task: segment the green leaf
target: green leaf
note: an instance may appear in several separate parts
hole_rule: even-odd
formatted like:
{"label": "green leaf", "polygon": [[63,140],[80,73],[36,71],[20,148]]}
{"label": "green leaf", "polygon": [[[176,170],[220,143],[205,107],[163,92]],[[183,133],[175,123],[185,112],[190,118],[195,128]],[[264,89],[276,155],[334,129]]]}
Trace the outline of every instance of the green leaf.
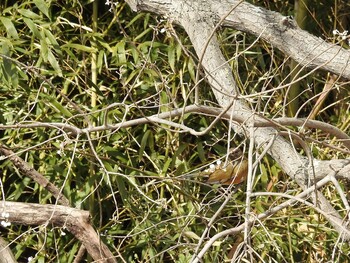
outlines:
{"label": "green leaf", "polygon": [[49,101],[52,107],[53,107],[57,110],[56,111],[62,114],[62,116],[67,117],[71,117],[74,115],[69,111],[54,98],[50,96]]}
{"label": "green leaf", "polygon": [[166,174],[167,171],[169,167],[172,162],[172,159],[170,158],[168,158],[163,166],[162,170],[162,174]]}
{"label": "green leaf", "polygon": [[131,47],[131,53],[133,57],[134,63],[135,65],[139,63],[139,53],[137,49],[133,47]]}
{"label": "green leaf", "polygon": [[28,9],[19,9],[17,10],[18,12],[19,13],[25,17],[36,20],[40,20],[41,18],[41,16],[35,13]]}
{"label": "green leaf", "polygon": [[45,29],[47,28],[42,28],[43,31],[45,36],[44,37],[46,36],[46,38],[45,38],[48,45],[55,50],[56,53],[61,56],[63,55],[61,50],[60,46],[55,37],[51,32],[52,31]]}
{"label": "green leaf", "polygon": [[30,30],[36,38],[41,39],[42,39],[41,35],[36,25],[32,20],[27,18],[23,18],[24,21],[27,26],[28,26]]}
{"label": "green leaf", "polygon": [[173,157],[172,158],[171,169],[174,169],[177,162],[177,160],[178,160],[182,159],[180,157],[184,151],[188,148],[188,144],[183,142],[183,143],[180,144]]}
{"label": "green leaf", "polygon": [[139,152],[139,159],[140,161],[143,157],[144,152],[148,142],[149,137],[151,133],[150,129],[149,131],[148,129],[144,134],[141,141]]}
{"label": "green leaf", "polygon": [[125,27],[126,29],[136,22],[138,20],[143,19],[143,18],[145,15],[145,13],[140,13],[135,16],[134,17]]}
{"label": "green leaf", "polygon": [[124,85],[127,85],[135,76],[139,74],[139,69],[136,69],[132,71],[128,76],[127,81],[126,79]]}
{"label": "green leaf", "polygon": [[101,40],[103,39],[98,39],[98,44],[99,44],[110,52],[113,52],[113,50],[110,46],[109,44],[104,41]]}
{"label": "green leaf", "polygon": [[197,147],[198,155],[201,161],[202,162],[204,163],[206,161],[204,147],[203,149],[203,144],[200,140],[200,142],[198,142]]}
{"label": "green leaf", "polygon": [[28,185],[30,184],[31,180],[30,178],[26,177],[24,178],[23,178],[21,182],[17,184],[16,185],[15,187],[16,189],[11,195],[8,199],[15,201],[17,201],[25,190]]}
{"label": "green leaf", "polygon": [[145,35],[153,30],[152,28],[148,28],[145,30],[133,39],[133,41],[136,41],[143,37]]}
{"label": "green leaf", "polygon": [[48,51],[48,60],[51,65],[55,71],[59,76],[62,76],[62,71],[60,67],[58,62],[50,49]]}
{"label": "green leaf", "polygon": [[195,68],[194,63],[192,58],[189,58],[188,61],[187,66],[188,64],[188,71],[190,75],[192,80],[195,81],[196,77],[195,76]]}
{"label": "green leaf", "polygon": [[176,53],[177,61],[179,61],[181,57],[182,51],[182,46],[179,44],[177,44],[176,47]]}
{"label": "green leaf", "polygon": [[175,47],[173,46],[169,46],[168,49],[168,62],[173,72],[177,71],[175,69]]}
{"label": "green leaf", "polygon": [[105,55],[105,51],[103,49],[99,51],[97,62],[97,68],[100,74],[101,74],[103,68],[103,64],[104,60],[103,59]]}
{"label": "green leaf", "polygon": [[125,46],[125,41],[121,41],[117,43],[113,49],[113,55],[116,56],[117,56],[118,61],[118,65],[122,65],[127,63],[126,53]]}
{"label": "green leaf", "polygon": [[48,53],[49,51],[46,41],[42,40],[40,42],[40,57],[44,60],[42,61],[47,62],[48,60]]}
{"label": "green leaf", "polygon": [[12,23],[11,19],[4,17],[0,17],[0,20],[5,27],[8,34],[10,36],[15,39],[18,39],[19,37],[16,29],[13,23]]}
{"label": "green leaf", "polygon": [[35,0],[33,1],[34,3],[37,7],[46,17],[50,18],[49,15],[49,11],[47,3],[43,0]]}
{"label": "green leaf", "polygon": [[69,257],[69,259],[68,257],[67,262],[73,262],[76,256],[76,254],[80,246],[81,245],[78,242],[74,243],[74,244],[72,248],[71,247],[68,254],[65,255]]}
{"label": "green leaf", "polygon": [[64,45],[61,47],[66,48],[71,48],[86,52],[93,53],[98,51],[97,48],[93,47],[91,47],[79,44],[71,43],[69,43]]}
{"label": "green leaf", "polygon": [[[169,103],[169,98],[168,94],[164,91],[163,91],[161,92],[160,93],[160,106],[161,104],[160,108],[161,112],[165,112],[169,110],[168,101]],[[161,124],[165,127],[168,127],[168,125]]]}
{"label": "green leaf", "polygon": [[[8,85],[12,87],[13,89],[17,89],[18,85],[18,72],[15,64],[11,60],[7,58],[3,58],[3,62],[2,64],[4,76],[6,78]],[[11,49],[11,42],[7,41],[2,42],[2,46],[1,53],[9,57],[11,56],[10,47]]]}

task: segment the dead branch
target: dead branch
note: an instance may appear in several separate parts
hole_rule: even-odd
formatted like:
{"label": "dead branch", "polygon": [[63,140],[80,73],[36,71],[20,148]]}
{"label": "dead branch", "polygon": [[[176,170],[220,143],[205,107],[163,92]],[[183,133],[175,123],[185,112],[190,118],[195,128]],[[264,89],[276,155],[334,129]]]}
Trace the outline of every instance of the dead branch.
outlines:
{"label": "dead branch", "polygon": [[[13,202],[3,201],[1,204],[1,209],[0,220],[6,221],[12,224],[29,225],[42,225],[46,227],[51,224],[57,227],[62,227],[62,230],[66,229],[71,233],[79,240],[83,243],[86,249],[93,259],[99,262],[116,262],[115,258],[106,245],[102,242],[90,223],[90,217],[89,212],[65,206],[57,205],[44,205],[29,203]],[[4,216],[6,214],[9,216]]]}
{"label": "dead branch", "polygon": [[0,145],[0,154],[1,154],[7,157],[22,174],[31,178],[32,179],[44,188],[49,192],[57,199],[58,203],[62,205],[69,206],[69,201],[61,192],[59,188],[58,188],[45,177],[40,173],[29,165],[29,164],[19,157],[11,150],[7,148],[2,145]]}

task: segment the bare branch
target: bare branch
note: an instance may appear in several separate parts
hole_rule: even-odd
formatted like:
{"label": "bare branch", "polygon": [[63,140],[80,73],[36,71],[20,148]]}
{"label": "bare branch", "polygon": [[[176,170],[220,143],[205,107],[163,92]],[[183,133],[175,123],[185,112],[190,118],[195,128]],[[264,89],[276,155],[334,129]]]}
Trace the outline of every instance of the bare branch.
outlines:
{"label": "bare branch", "polygon": [[59,188],[58,188],[45,177],[36,170],[28,165],[24,160],[19,157],[11,150],[7,148],[6,148],[2,145],[0,145],[0,154],[1,154],[8,157],[8,158],[21,173],[26,176],[30,177],[32,179],[44,188],[54,196],[60,204],[67,206],[69,206],[69,201],[61,192]]}
{"label": "bare branch", "polygon": [[[281,193],[270,193],[272,192],[264,193],[260,192],[252,193],[251,197],[265,195],[276,195],[284,197],[290,199],[283,203],[272,208],[267,211],[256,216],[251,216],[247,222],[250,226],[254,224],[256,220],[261,220],[266,218],[289,206],[291,206],[297,202],[307,205],[328,219],[336,227],[337,231],[345,236],[350,236],[350,230],[344,227],[341,219],[334,215],[326,212],[322,209],[315,205],[305,200],[308,195],[313,194],[316,190],[320,188],[332,180],[332,179],[337,173],[333,172],[311,187],[307,188],[301,193],[295,196],[293,196]],[[211,246],[215,241],[228,235],[235,235],[243,231],[246,226],[244,223],[237,227],[225,230],[213,236],[205,245],[202,249],[196,256],[192,262],[193,263],[199,262],[206,252]]]}
{"label": "bare branch", "polygon": [[[115,258],[106,245],[102,242],[90,223],[90,217],[89,212],[65,206],[55,205],[44,205],[27,203],[11,202],[6,201],[2,203],[1,209],[0,220],[6,220],[12,224],[31,225],[42,225],[46,226],[50,224],[66,229],[82,242],[87,250],[94,260],[104,262],[112,263],[116,262]],[[4,213],[8,214],[8,218],[3,216]]]}
{"label": "bare branch", "polygon": [[[292,58],[300,64],[312,68],[320,67],[325,70],[341,76],[350,79],[350,52],[338,45],[329,43],[322,39],[312,35],[298,27],[293,19],[281,15],[281,14],[244,2],[240,4],[227,16],[229,9],[239,3],[239,0],[215,0],[207,2],[206,11],[211,13],[211,17],[215,19],[214,23],[219,22],[222,17],[226,17],[222,25],[231,27],[246,32],[250,33],[256,36],[260,36],[285,53],[285,55]],[[134,11],[146,11],[155,13],[169,17],[174,21],[181,24],[181,15],[190,3],[179,0],[175,1],[165,0],[158,1],[146,0],[142,1],[128,0],[127,1]],[[300,45],[297,43],[309,43],[306,45]]]}
{"label": "bare branch", "polygon": [[[245,119],[242,115],[232,114],[228,107],[225,109],[202,105],[190,105],[183,108],[180,108],[158,114],[130,120],[114,124],[110,124],[104,123],[104,125],[85,128],[79,128],[69,124],[56,123],[34,122],[23,123],[6,125],[0,124],[0,130],[10,129],[33,128],[54,128],[64,132],[71,132],[72,135],[78,135],[86,132],[90,133],[110,130],[113,131],[120,129],[153,122],[160,123],[164,123],[163,119],[170,118],[179,117],[187,113],[195,113],[215,116],[219,119],[233,120],[238,123],[244,123]],[[298,126],[303,128],[318,129],[336,137],[350,150],[350,136],[338,128],[330,124],[315,120],[309,120],[302,118],[292,118],[286,117],[273,119],[271,120],[259,114],[255,114],[261,118],[254,120],[254,127],[272,127],[286,129],[286,126]],[[183,125],[173,122],[166,122],[167,125],[179,128],[198,136],[206,133],[210,127],[215,124],[217,120],[215,120],[205,132],[198,132]]]}

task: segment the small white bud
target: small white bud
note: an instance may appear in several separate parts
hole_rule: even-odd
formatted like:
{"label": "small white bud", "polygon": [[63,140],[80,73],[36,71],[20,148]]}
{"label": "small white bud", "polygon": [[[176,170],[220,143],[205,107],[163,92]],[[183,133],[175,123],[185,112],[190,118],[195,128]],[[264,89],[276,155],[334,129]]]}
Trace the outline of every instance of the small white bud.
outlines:
{"label": "small white bud", "polygon": [[9,218],[9,213],[6,212],[2,212],[1,215],[1,217],[5,218]]}
{"label": "small white bud", "polygon": [[11,222],[1,221],[0,223],[3,227],[7,227],[11,225]]}

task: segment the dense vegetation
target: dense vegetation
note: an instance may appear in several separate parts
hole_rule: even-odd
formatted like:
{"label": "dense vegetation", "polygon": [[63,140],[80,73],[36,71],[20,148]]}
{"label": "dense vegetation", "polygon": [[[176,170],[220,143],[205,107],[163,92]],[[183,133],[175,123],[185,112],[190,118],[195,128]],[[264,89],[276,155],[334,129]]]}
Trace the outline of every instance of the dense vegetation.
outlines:
{"label": "dense vegetation", "polygon": [[[72,206],[90,211],[93,224],[118,260],[128,262],[189,262],[208,223],[225,199],[224,188],[217,185],[208,185],[200,173],[218,158],[225,155],[228,140],[245,148],[245,138],[230,135],[227,121],[218,122],[206,135],[197,137],[162,124],[141,123],[133,126],[93,131],[79,136],[51,127],[28,127],[33,123],[65,123],[82,129],[115,124],[163,112],[193,103],[197,60],[188,38],[181,28],[171,25],[165,18],[143,13],[133,13],[123,1],[107,4],[103,1],[51,1],[47,0],[17,1],[6,0],[0,2],[0,123],[4,125],[17,124],[21,126],[0,130],[2,144],[10,148],[62,190]],[[259,260],[282,262],[303,262],[322,258],[326,261],[334,255],[341,263],[348,259],[349,245],[341,242],[334,248],[338,235],[322,217],[306,206],[286,209],[263,222],[263,226],[252,228],[252,246]],[[269,117],[295,114],[294,110],[287,107],[286,90],[273,90],[277,84],[291,82],[290,71],[295,65],[283,54],[264,41],[240,31],[220,28],[219,37],[225,57],[230,58],[240,55],[230,62],[243,95],[270,89],[268,96],[259,98],[258,102],[251,100],[251,105]],[[1,235],[6,238],[19,261],[24,262],[31,256],[34,262],[72,262],[80,246],[79,242],[63,229],[47,226],[30,227],[18,225],[1,228]],[[337,41],[337,36],[332,34],[334,28],[342,32],[347,28],[347,1],[310,1],[308,5],[306,30],[330,41]],[[19,172],[7,159],[1,161],[2,198],[11,201],[46,204],[56,201],[46,190]],[[346,80],[336,79],[336,88],[326,96],[323,108],[317,109],[316,118],[348,132],[350,123],[349,108],[349,90]],[[255,191],[283,192],[299,190],[270,158],[264,157],[256,174]],[[303,90],[297,98],[298,116],[307,117],[314,109],[314,103],[332,76],[326,72],[319,71],[305,77],[298,83]],[[207,237],[244,222],[244,184],[236,188],[233,196],[212,224]],[[235,252],[242,237],[234,236],[216,243],[205,257],[205,262],[224,262]],[[173,120],[199,131],[207,128],[214,117],[194,114],[186,114]],[[293,14],[293,1],[251,1],[257,5],[286,14]],[[253,200],[253,212],[257,213],[267,210],[272,204],[281,202],[280,198],[262,196]],[[312,148],[315,157],[320,159],[345,158],[343,154],[315,144]],[[203,105],[217,105],[209,87],[201,82],[200,99]],[[331,186],[324,192],[336,205],[338,200]],[[327,138],[327,134],[316,132],[308,135],[318,139]]]}

